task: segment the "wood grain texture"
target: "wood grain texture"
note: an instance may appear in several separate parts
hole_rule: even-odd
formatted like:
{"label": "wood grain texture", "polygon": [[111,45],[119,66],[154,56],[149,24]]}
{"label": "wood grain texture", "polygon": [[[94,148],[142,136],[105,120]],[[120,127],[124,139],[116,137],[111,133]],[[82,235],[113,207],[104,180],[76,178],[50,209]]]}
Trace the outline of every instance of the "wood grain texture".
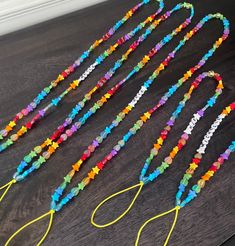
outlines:
{"label": "wood grain texture", "polygon": [[[201,71],[215,70],[223,76],[225,85],[224,94],[220,97],[216,106],[198,125],[188,146],[177,157],[173,166],[156,182],[147,186],[143,191],[131,212],[121,221],[115,225],[104,230],[95,229],[90,223],[91,212],[101,200],[116,191],[136,183],[142,165],[153,143],[175,106],[189,86],[189,82],[182,87],[163,109],[154,115],[152,119],[126,146],[125,150],[121,152],[86,190],[55,217],[53,228],[44,245],[67,246],[120,246],[133,245],[138,230],[142,223],[151,216],[172,207],[177,186],[192,156],[210,125],[225,106],[233,100],[235,95],[235,57],[234,12],[235,4],[234,0],[215,1],[211,0],[203,1],[191,0],[195,7],[195,15],[192,27],[206,14],[220,12],[230,19],[232,31],[230,37]],[[0,38],[0,112],[1,126],[4,126],[13,115],[24,106],[66,66],[76,59],[91,42],[100,36],[137,1],[111,0],[101,4]],[[12,188],[6,199],[0,205],[0,246],[21,225],[47,211],[50,203],[50,197],[55,187],[60,183],[70,167],[80,156],[85,148],[92,140],[134,96],[143,82],[184,34],[180,34],[172,43],[163,49],[143,71],[127,83],[121,91],[72,138],[65,143],[43,168],[25,181]],[[223,243],[235,234],[235,201],[234,197],[235,165],[234,154],[195,201],[180,211],[178,223],[169,245],[180,246],[205,246],[234,245],[233,239]],[[143,112],[156,103],[169,86],[177,81],[189,67],[195,64],[221,33],[222,29],[220,22],[212,21],[182,49],[166,71],[162,73],[135,109],[107,140],[82,169],[75,181],[81,180],[88,170],[107,153]],[[66,115],[87,90],[100,78],[128,46],[125,46],[112,56],[85,81],[79,89],[66,98],[58,110],[50,114],[27,135],[0,157],[0,176],[1,184],[7,182],[24,155],[50,135],[57,125],[62,122]],[[204,104],[215,88],[214,81],[206,79],[195,94],[173,130],[166,146],[154,163],[158,163],[176,143],[178,138],[195,111]],[[107,87],[96,95],[93,102],[97,99],[109,88],[125,76],[135,63],[157,42],[187,17],[187,11],[183,10],[179,12],[163,24],[159,28],[125,65],[110,82]],[[224,121],[213,138],[203,162],[193,180],[199,177],[226,147],[235,135],[234,114]],[[169,216],[153,223],[145,229],[140,245],[162,245],[174,215]],[[109,46],[117,37],[126,32],[155,8],[154,3],[140,13],[111,40],[96,50],[89,61],[84,64],[72,77],[56,89],[52,96],[62,91],[73,78],[77,78],[103,49]],[[13,245],[22,246],[35,245],[45,229],[45,219],[18,236]],[[104,222],[110,219],[132,199],[132,192],[111,203],[111,211],[105,206],[98,215],[98,220]],[[166,10],[172,8],[179,0],[166,1]]]}

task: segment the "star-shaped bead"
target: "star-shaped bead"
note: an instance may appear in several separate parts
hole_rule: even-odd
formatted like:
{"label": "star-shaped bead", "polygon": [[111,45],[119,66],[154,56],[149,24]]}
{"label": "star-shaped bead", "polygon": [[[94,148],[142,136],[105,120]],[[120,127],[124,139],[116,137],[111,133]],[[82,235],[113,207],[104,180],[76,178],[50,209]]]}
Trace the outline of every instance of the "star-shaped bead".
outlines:
{"label": "star-shaped bead", "polygon": [[64,180],[66,183],[70,183],[71,181],[71,177],[67,175],[67,176],[64,177]]}
{"label": "star-shaped bead", "polygon": [[52,141],[51,139],[47,138],[45,142],[45,144],[48,145],[46,146],[51,145]]}
{"label": "star-shaped bead", "polygon": [[109,134],[111,133],[111,131],[109,127],[106,127],[105,130],[106,133]]}
{"label": "star-shaped bead", "polygon": [[42,163],[46,162],[45,158],[41,156],[40,156],[38,161],[41,163]]}
{"label": "star-shaped bead", "polygon": [[55,192],[52,196],[52,200],[57,201],[58,203],[59,199],[59,195]]}
{"label": "star-shaped bead", "polygon": [[157,141],[159,145],[162,145],[163,144],[163,140],[160,136],[160,139],[159,137]]}
{"label": "star-shaped bead", "polygon": [[56,149],[59,147],[58,143],[57,142],[53,142],[52,145],[53,148]]}
{"label": "star-shaped bead", "polygon": [[36,155],[35,151],[31,151],[29,155],[32,157],[35,157],[37,154]]}
{"label": "star-shaped bead", "polygon": [[84,185],[82,182],[78,185],[79,190],[83,190],[85,186]]}
{"label": "star-shaped bead", "polygon": [[72,165],[73,170],[78,171],[79,171],[80,166],[76,163],[75,165]]}
{"label": "star-shaped bead", "polygon": [[24,126],[22,126],[20,130],[24,133],[27,132],[27,128]]}
{"label": "star-shaped bead", "polygon": [[195,170],[198,166],[194,163],[191,163],[190,165],[190,169],[191,169]]}
{"label": "star-shaped bead", "polygon": [[9,138],[6,142],[7,145],[9,145],[13,144],[13,141],[10,139]]}
{"label": "star-shaped bead", "polygon": [[212,177],[214,174],[214,172],[213,171],[209,171],[205,174],[207,174]]}
{"label": "star-shaped bead", "polygon": [[100,170],[97,166],[93,168],[92,169],[95,174],[98,174]]}
{"label": "star-shaped bead", "polygon": [[95,175],[96,174],[92,171],[88,173],[88,177],[91,179],[94,179]]}
{"label": "star-shaped bead", "polygon": [[14,121],[10,121],[9,125],[10,127],[14,127],[16,125]]}
{"label": "star-shaped bead", "polygon": [[226,110],[229,114],[231,111],[231,107],[226,107]]}
{"label": "star-shaped bead", "polygon": [[152,181],[156,178],[156,177],[155,173],[151,173],[149,176],[149,180]]}
{"label": "star-shaped bead", "polygon": [[62,195],[63,193],[63,189],[60,187],[58,187],[55,191],[58,195]]}

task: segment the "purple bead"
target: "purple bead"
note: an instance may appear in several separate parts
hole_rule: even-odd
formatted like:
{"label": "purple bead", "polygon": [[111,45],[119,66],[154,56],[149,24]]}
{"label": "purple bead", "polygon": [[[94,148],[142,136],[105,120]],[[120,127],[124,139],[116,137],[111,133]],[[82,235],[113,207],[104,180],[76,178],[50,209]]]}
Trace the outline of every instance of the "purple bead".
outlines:
{"label": "purple bead", "polygon": [[229,158],[228,154],[224,153],[220,155],[223,159],[228,160],[228,156]]}
{"label": "purple bead", "polygon": [[29,106],[28,104],[27,109],[29,112],[33,111],[33,108],[30,104]]}
{"label": "purple bead", "polygon": [[197,113],[201,116],[202,118],[204,114],[204,111],[202,110],[197,111]]}
{"label": "purple bead", "polygon": [[92,143],[93,146],[98,147],[99,145],[98,141],[94,140]]}
{"label": "purple bead", "polygon": [[74,125],[72,125],[71,130],[72,132],[76,132],[77,131],[77,127]]}
{"label": "purple bead", "polygon": [[174,121],[170,120],[167,122],[168,127],[169,126],[173,126],[174,125]]}
{"label": "purple bead", "polygon": [[117,153],[117,151],[113,149],[111,152],[114,157]]}
{"label": "purple bead", "polygon": [[45,115],[45,111],[43,110],[39,110],[40,117],[41,115],[43,117]]}

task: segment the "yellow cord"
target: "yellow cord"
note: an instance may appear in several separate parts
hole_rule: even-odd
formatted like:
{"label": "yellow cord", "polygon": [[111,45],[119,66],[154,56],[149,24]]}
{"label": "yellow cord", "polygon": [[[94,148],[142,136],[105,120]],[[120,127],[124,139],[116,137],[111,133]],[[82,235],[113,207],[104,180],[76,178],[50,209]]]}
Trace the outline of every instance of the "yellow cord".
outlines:
{"label": "yellow cord", "polygon": [[139,246],[138,245],[140,238],[142,232],[146,225],[152,221],[159,218],[164,216],[175,211],[175,215],[174,220],[172,226],[164,243],[164,246],[167,246],[169,240],[172,233],[174,229],[178,218],[178,214],[180,207],[181,206],[176,206],[176,207],[172,209],[162,213],[158,215],[151,218],[144,223],[140,228],[138,232],[135,244],[135,246]]}
{"label": "yellow cord", "polygon": [[44,218],[45,217],[50,216],[50,220],[46,231],[45,233],[39,242],[38,244],[37,242],[37,246],[40,246],[43,242],[47,236],[51,228],[53,220],[53,216],[55,212],[54,210],[50,210],[50,211],[29,222],[17,230],[7,241],[4,246],[8,246],[9,244],[16,235],[17,235],[23,230],[27,227],[36,222]]}
{"label": "yellow cord", "polygon": [[17,182],[15,181],[17,180],[13,179],[11,181],[4,185],[0,187],[0,190],[6,189],[5,190],[1,196],[0,199],[0,203],[6,195],[13,184]]}
{"label": "yellow cord", "polygon": [[[130,210],[133,206],[143,187],[144,183],[142,182],[140,182],[140,183],[123,190],[119,191],[120,192],[115,193],[102,201],[95,209],[92,214],[91,219],[91,224],[98,228],[104,228],[114,224],[115,223],[125,216]],[[134,198],[127,209],[118,217],[114,220],[106,224],[100,225],[94,222],[94,218],[97,211],[103,204],[114,197],[126,192],[132,189],[137,188],[135,187],[139,187],[139,188]]]}

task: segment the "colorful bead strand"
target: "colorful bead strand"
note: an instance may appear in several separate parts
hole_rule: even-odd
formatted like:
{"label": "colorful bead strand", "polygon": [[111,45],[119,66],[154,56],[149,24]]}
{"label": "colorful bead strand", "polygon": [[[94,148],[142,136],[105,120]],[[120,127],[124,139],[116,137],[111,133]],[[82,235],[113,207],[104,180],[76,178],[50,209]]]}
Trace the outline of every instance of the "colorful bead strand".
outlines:
{"label": "colorful bead strand", "polygon": [[[191,132],[198,121],[203,117],[205,113],[209,108],[213,107],[216,102],[218,97],[222,94],[223,84],[220,75],[212,71],[207,73],[203,73],[197,77],[186,94],[185,94],[168,121],[167,122],[165,127],[161,131],[159,136],[149,154],[141,171],[139,179],[139,184],[133,186],[117,193],[107,198],[97,206],[92,216],[92,224],[99,228],[103,228],[111,225],[115,223],[121,219],[130,210],[132,206],[131,206],[120,216],[116,219],[111,222],[104,225],[100,225],[94,222],[94,218],[97,211],[103,204],[112,198],[116,196],[139,186],[138,195],[134,197],[134,202],[140,193],[144,185],[154,181],[157,177],[164,173],[165,170],[172,164],[175,157],[186,144],[189,137],[191,133],[188,132],[189,127]],[[215,90],[215,94],[209,99],[204,107],[197,111],[197,113],[193,115],[193,117],[184,133],[179,140],[177,144],[170,153],[165,159],[160,166],[156,168],[153,172],[148,175],[146,175],[154,157],[156,157],[161,149],[170,132],[174,126],[177,119],[186,105],[187,101],[189,101],[193,92],[197,89],[201,82],[208,77],[214,78],[218,84]],[[146,122],[152,115],[155,111],[157,107],[155,106],[143,114],[140,118],[127,133],[123,137],[113,149],[102,161],[98,163],[96,167],[99,171],[103,169],[105,165],[107,165],[108,161],[118,154],[118,153],[124,146],[131,136],[141,129]],[[91,180],[91,172],[87,175]],[[57,211],[56,206],[53,210]]]}
{"label": "colorful bead strand", "polygon": [[[30,104],[23,109],[18,113],[15,116],[6,126],[5,128],[0,131],[0,140],[4,139],[10,133],[20,120],[36,109],[40,104],[60,82],[67,78],[70,74],[74,73],[77,68],[86,60],[95,49],[97,47],[112,37],[119,28],[124,24],[142,7],[150,2],[150,0],[144,0],[135,6],[126,13],[124,17],[115,24],[107,33],[97,40],[71,65],[58,75],[56,79],[51,82],[49,86],[45,87]],[[66,95],[73,89],[79,86],[80,82],[86,79],[87,76],[107,57],[113,53],[116,49],[138,33],[146,24],[151,23],[154,19],[162,10],[164,6],[163,0],[155,0],[159,5],[159,9],[152,15],[148,17],[135,28],[130,32],[117,40],[118,41],[97,58],[95,62],[88,68],[78,80],[74,80],[66,90],[58,97],[52,99],[51,103],[41,110],[39,110],[37,115],[17,132],[17,134],[12,135],[10,139],[7,140],[9,144],[13,141],[15,141],[21,136],[27,132],[36,122],[42,118],[49,109],[53,107],[58,105],[62,98]]]}
{"label": "colorful bead strand", "polygon": [[[189,190],[188,194],[185,199],[181,202],[181,198],[185,190],[188,185],[189,181],[192,177],[195,171],[201,163],[203,155],[205,154],[206,147],[207,147],[213,135],[221,123],[235,108],[235,102],[233,102],[222,111],[222,112],[217,118],[211,126],[211,127],[204,137],[201,144],[198,149],[193,158],[189,166],[180,182],[176,196],[176,206],[184,207],[187,204],[192,200],[197,197],[197,195],[205,185],[207,181],[209,181],[213,176],[215,172],[217,172],[221,165],[223,165],[224,161],[228,159],[228,158],[231,153],[230,148],[225,151],[220,157],[218,161],[214,163],[213,164],[209,169],[201,178],[197,183],[197,184],[191,187],[193,188]],[[233,141],[231,146],[235,147]]]}
{"label": "colorful bead strand", "polygon": [[[112,95],[121,87],[121,85],[131,78],[136,73],[140,71],[159,50],[165,45],[172,40],[172,38],[180,32],[190,23],[192,18],[194,14],[193,6],[190,4],[185,3],[177,5],[170,11],[163,15],[157,20],[152,23],[149,28],[146,29],[145,33],[140,36],[135,42],[131,44],[128,50],[124,53],[120,59],[116,61],[113,67],[97,82],[96,86],[92,88],[89,92],[85,94],[84,98],[73,108],[71,112],[68,116],[63,124],[59,126],[57,130],[54,132],[50,138],[52,142],[59,136],[66,132],[65,128],[69,126],[78,114],[84,107],[86,103],[90,100],[94,93],[104,86],[114,75],[117,71],[129,57],[129,55],[135,51],[139,46],[143,42],[147,39],[158,26],[161,22],[167,20],[171,15],[173,13],[183,8],[190,9],[190,17],[171,33],[165,36],[162,41],[157,44],[137,65],[128,75],[126,78],[110,90],[108,93]],[[44,117],[45,113],[50,107],[46,106],[46,111],[42,110],[35,116],[33,120],[29,122],[19,130],[17,134],[13,134],[6,142],[0,145],[0,152],[6,149],[17,141],[19,137],[22,137],[28,130],[32,128],[33,124],[38,120]],[[106,102],[110,97],[106,94],[99,103],[102,107],[102,103]],[[55,102],[53,98],[51,105],[56,105],[62,98],[58,97]],[[99,56],[96,61],[97,64],[103,62],[104,58],[101,62],[101,56]],[[50,141],[49,140],[41,146],[43,148],[47,146]],[[72,84],[70,84],[69,90],[76,89],[76,86],[72,86]],[[80,79],[73,82],[77,84],[82,80]],[[68,130],[69,134],[73,131],[72,130]],[[62,93],[62,95],[66,95],[67,93]],[[93,68],[90,69],[92,72]],[[75,126],[72,128],[75,129]]]}
{"label": "colorful bead strand", "polygon": [[[27,177],[31,173],[35,171],[53,155],[58,147],[80,129],[92,115],[96,113],[101,107],[111,99],[114,94],[118,92],[119,89],[121,89],[123,84],[127,82],[130,78],[140,71],[154,55],[178,33],[189,24],[191,19],[193,15],[193,8],[191,4],[183,3],[185,4],[179,4],[174,8],[166,14],[161,17],[161,19],[165,19],[169,16],[175,11],[181,8],[186,8],[191,10],[190,17],[178,27],[169,35],[169,34],[152,49],[148,52],[147,56],[144,56],[143,58],[125,78],[119,82],[111,89],[100,98],[77,122],[73,123],[69,130],[65,128],[73,122],[75,117],[84,105],[84,101],[79,102],[72,111],[68,118],[66,118],[65,122],[61,125],[58,128],[52,135],[51,137],[46,139],[40,146],[36,146],[29,154],[24,157],[22,161],[17,168],[17,171],[14,175],[14,180],[20,181]],[[153,79],[144,83],[140,90],[132,101],[127,107],[125,111],[126,113],[124,116],[122,113],[121,119],[123,119],[125,115],[127,115],[138,102],[145,92],[149,88],[153,81]],[[168,63],[173,57],[168,56],[166,60],[159,66],[158,73],[160,73],[166,67]],[[151,28],[155,27],[159,21],[156,21]],[[48,148],[46,151],[42,152],[46,147]],[[88,100],[86,96],[84,100]],[[55,142],[54,139],[58,139]],[[38,160],[35,160],[37,156]],[[31,161],[32,163],[30,167]]]}
{"label": "colorful bead strand", "polygon": [[[235,102],[233,102],[226,107],[213,123],[208,131],[204,137],[201,144],[195,154],[188,168],[182,178],[178,187],[178,191],[175,197],[175,207],[163,213],[153,217],[146,221],[141,227],[138,233],[136,241],[134,246],[138,246],[141,234],[144,228],[152,221],[173,212],[175,213],[175,217],[169,233],[164,244],[166,246],[168,243],[177,221],[179,210],[196,198],[201,191],[201,189],[205,187],[206,182],[209,181],[220,168],[229,157],[232,152],[235,152],[235,141],[232,141],[228,147],[211,166],[205,173],[197,182],[197,183],[190,188],[185,198],[186,199],[181,200],[182,196],[186,191],[186,187],[188,186],[189,182],[198,166],[201,165],[202,157],[205,152],[206,148],[209,143],[211,138],[221,123],[235,108]],[[185,131],[186,135],[190,134],[190,126]]]}
{"label": "colorful bead strand", "polygon": [[[203,66],[216,50],[228,36],[229,32],[229,23],[227,19],[220,14],[213,15],[209,15],[203,18],[196,27],[192,29],[189,33],[187,33],[183,40],[181,40],[178,46],[169,55],[160,65],[154,72],[150,77],[150,79],[143,84],[148,88],[161,71],[167,66],[169,62],[175,55],[193,35],[193,34],[199,31],[205,23],[211,19],[216,18],[222,20],[224,27],[224,33],[221,38],[215,42],[213,46],[202,58],[197,65],[190,69],[184,74],[183,78],[180,79],[177,84],[173,86],[169,89],[169,93],[166,93],[157,105],[153,108],[151,113],[155,112],[159,108],[166,103],[169,97],[171,97],[181,85],[191,77],[193,73]],[[57,209],[57,205],[63,201],[63,205],[68,203],[74,197],[79,194],[79,191],[84,189],[87,184],[92,180],[91,175],[92,174],[94,179],[100,171],[105,166],[101,161],[97,166],[92,169],[92,173],[88,174],[88,178],[86,177],[75,187],[64,197],[67,199],[62,198],[60,202],[54,204],[54,200],[53,196],[51,205],[52,206],[59,211],[62,207],[62,206]],[[49,216],[50,218],[50,222],[46,232],[42,238],[40,244],[42,243],[48,234],[51,227],[55,211],[56,210],[52,209],[43,215],[32,221],[31,221],[22,227],[10,237],[5,246],[9,245],[10,242],[21,230],[43,218]],[[64,187],[59,186],[56,190],[55,193],[62,195],[67,183],[68,185],[71,181],[72,177],[75,172],[74,167],[69,174],[65,176],[64,181],[66,182]],[[105,164],[115,156],[117,151],[111,151],[111,155],[108,155],[105,159]],[[141,120],[142,123],[148,120],[150,114],[145,114]],[[133,125],[137,132],[141,128],[140,123]],[[128,141],[131,136],[128,131],[128,135],[123,136],[125,137],[124,141]],[[119,142],[118,145],[123,147],[123,142]],[[133,99],[132,102],[137,100],[139,96]],[[55,197],[56,201],[58,199]],[[61,184],[64,186],[64,183]]]}

